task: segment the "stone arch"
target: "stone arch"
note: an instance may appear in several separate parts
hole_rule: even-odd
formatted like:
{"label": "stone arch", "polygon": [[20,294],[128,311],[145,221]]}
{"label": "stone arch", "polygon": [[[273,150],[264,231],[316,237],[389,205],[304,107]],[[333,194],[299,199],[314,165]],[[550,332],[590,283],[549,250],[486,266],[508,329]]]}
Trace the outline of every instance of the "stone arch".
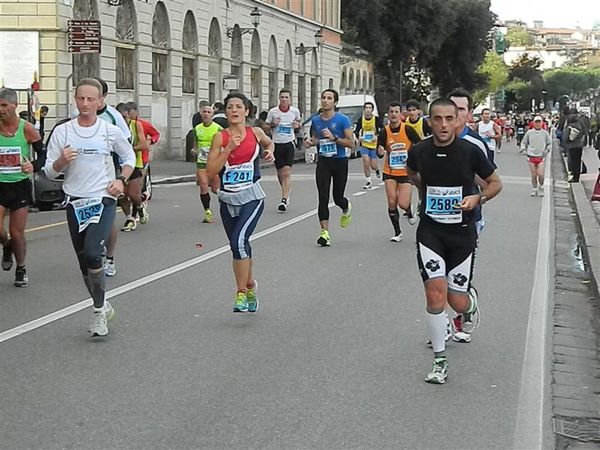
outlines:
{"label": "stone arch", "polygon": [[217,18],[213,18],[210,23],[208,39],[208,54],[209,58],[215,58],[220,59],[222,56],[222,40],[220,28],[219,23]]}
{"label": "stone arch", "polygon": [[198,52],[198,36],[196,22],[194,14],[191,10],[188,10],[186,14],[184,19],[182,39],[182,49],[187,52],[194,53]]}
{"label": "stone arch", "polygon": [[243,45],[241,29],[238,24],[234,24],[231,41],[231,74],[237,77],[238,81],[238,89],[241,89],[243,81]]}
{"label": "stone arch", "polygon": [[288,38],[285,43],[284,46],[284,87],[292,91],[292,97],[293,95],[293,56],[291,44]]}
{"label": "stone arch", "polygon": [[[298,58],[298,70],[301,74],[305,74],[306,72],[306,56],[305,54],[301,54]],[[304,44],[300,44],[300,47],[304,48]]]}
{"label": "stone arch", "polygon": [[351,93],[354,89],[354,85],[355,79],[354,69],[352,68],[350,68],[348,79],[348,89]]}
{"label": "stone arch", "polygon": [[[197,85],[197,61],[196,61],[198,50],[198,36],[195,17],[192,11],[188,10],[184,18],[182,37],[182,49],[184,53],[182,61],[182,92],[185,94],[195,94]],[[193,100],[192,104],[196,102]]]}
{"label": "stone arch", "polygon": [[126,0],[123,4],[117,7],[116,16],[116,39],[123,41],[132,42],[136,42],[138,33],[137,26],[137,16],[133,0]]}
{"label": "stone arch", "polygon": [[286,40],[284,48],[284,69],[286,72],[290,72],[293,70],[292,55],[292,51],[291,44],[289,40]]}
{"label": "stone arch", "polygon": [[138,61],[137,50],[134,45],[138,39],[137,20],[137,16],[133,0],[126,0],[123,4],[119,5],[116,10],[115,35],[117,42],[115,51],[116,55],[116,86],[117,90],[135,90],[136,86],[137,62]]}
{"label": "stone arch", "polygon": [[251,45],[251,87],[250,96],[259,113],[262,107],[262,52],[260,36],[258,30],[255,30],[252,36]]}
{"label": "stone arch", "polygon": [[[72,55],[72,61],[73,85],[76,85],[81,79],[89,77],[98,77],[100,73],[100,53],[76,53]],[[73,19],[78,20],[99,20],[99,13],[97,0],[74,0],[73,5]]]}
{"label": "stone arch", "polygon": [[269,46],[268,60],[268,64],[270,68],[277,69],[278,65],[278,51],[276,39],[274,35],[272,35],[270,39]]}
{"label": "stone arch", "polygon": [[362,90],[363,92],[367,92],[368,90],[368,75],[366,71],[363,71],[362,80]]}
{"label": "stone arch", "polygon": [[251,47],[251,60],[252,64],[260,66],[262,63],[262,51],[259,33],[255,31],[252,36]]}
{"label": "stone arch", "polygon": [[354,90],[356,91],[360,91],[361,87],[361,71],[359,70],[357,70],[355,74],[355,81]]}
{"label": "stone arch", "polygon": [[318,76],[319,72],[318,58],[317,53],[318,52],[314,51],[312,53],[311,69],[311,73],[316,76]]}
{"label": "stone arch", "polygon": [[163,2],[159,1],[156,5],[152,21],[152,43],[155,47],[168,48],[170,47],[171,38],[170,33],[170,23],[167,10]]}

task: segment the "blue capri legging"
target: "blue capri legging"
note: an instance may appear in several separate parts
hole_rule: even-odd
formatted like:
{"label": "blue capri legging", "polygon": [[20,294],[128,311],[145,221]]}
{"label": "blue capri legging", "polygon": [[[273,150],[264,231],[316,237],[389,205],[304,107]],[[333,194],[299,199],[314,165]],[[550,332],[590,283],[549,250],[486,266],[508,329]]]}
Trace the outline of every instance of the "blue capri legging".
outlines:
{"label": "blue capri legging", "polygon": [[234,259],[239,260],[252,257],[250,242],[250,237],[253,232],[264,209],[264,199],[259,200],[255,200],[240,206],[233,206],[221,201],[220,208],[221,218],[227,235],[229,240]]}

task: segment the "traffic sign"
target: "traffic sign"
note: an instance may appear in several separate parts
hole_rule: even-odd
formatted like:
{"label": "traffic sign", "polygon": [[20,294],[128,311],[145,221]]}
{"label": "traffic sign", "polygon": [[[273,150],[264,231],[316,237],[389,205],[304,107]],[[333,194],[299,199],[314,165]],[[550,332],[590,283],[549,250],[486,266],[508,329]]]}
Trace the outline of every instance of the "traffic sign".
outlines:
{"label": "traffic sign", "polygon": [[101,22],[96,20],[68,20],[68,51],[71,53],[101,53]]}

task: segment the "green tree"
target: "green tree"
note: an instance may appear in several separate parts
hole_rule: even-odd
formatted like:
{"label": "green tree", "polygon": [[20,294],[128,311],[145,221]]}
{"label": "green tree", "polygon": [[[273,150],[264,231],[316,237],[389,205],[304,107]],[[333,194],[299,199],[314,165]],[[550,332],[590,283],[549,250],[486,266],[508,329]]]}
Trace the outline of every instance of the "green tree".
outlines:
{"label": "green tree", "polygon": [[373,56],[379,79],[384,86],[397,84],[399,68],[402,62],[403,73],[415,64],[421,72],[429,74],[433,84],[439,87],[443,93],[457,86],[463,86],[468,89],[472,89],[483,82],[483,76],[476,74],[476,69],[483,60],[488,44],[488,35],[495,19],[489,9],[491,0],[342,0],[342,18],[348,37],[366,50]]}
{"label": "green tree", "polygon": [[492,51],[488,51],[483,62],[477,70],[477,73],[485,77],[486,82],[484,87],[476,91],[474,95],[474,98],[477,103],[483,101],[488,94],[497,92],[505,87],[508,82],[508,69],[501,56]]}
{"label": "green tree", "polygon": [[521,47],[525,47],[533,45],[534,39],[532,35],[528,32],[526,27],[510,27],[507,32],[506,38],[505,39],[507,43],[507,47],[513,47],[511,46]]}
{"label": "green tree", "polygon": [[543,75],[549,99],[555,101],[563,95],[568,95],[576,99],[590,89],[597,88],[600,84],[600,69],[587,69],[567,67],[547,71]]}

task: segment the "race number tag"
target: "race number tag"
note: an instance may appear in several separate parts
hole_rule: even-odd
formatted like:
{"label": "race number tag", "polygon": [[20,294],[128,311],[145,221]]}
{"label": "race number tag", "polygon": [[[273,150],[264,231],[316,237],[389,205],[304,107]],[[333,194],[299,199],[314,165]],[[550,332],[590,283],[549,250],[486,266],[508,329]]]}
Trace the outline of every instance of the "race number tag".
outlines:
{"label": "race number tag", "polygon": [[425,213],[430,217],[437,222],[447,224],[454,224],[462,222],[462,210],[456,209],[455,205],[460,204],[463,198],[462,193],[462,186],[456,187],[442,187],[428,186],[426,194],[426,209]]}
{"label": "race number tag", "polygon": [[388,155],[388,160],[390,168],[394,170],[402,169],[406,169],[406,161],[408,156],[408,152],[404,143],[395,143],[390,146],[390,152]]}
{"label": "race number tag", "polygon": [[366,132],[365,132],[363,136],[363,141],[368,142],[370,143],[374,141],[375,137],[375,136],[374,132],[370,131]]}
{"label": "race number tag", "polygon": [[200,147],[198,153],[197,162],[202,163],[203,163],[207,162],[208,156],[210,149],[210,147]]}
{"label": "race number tag", "polygon": [[280,123],[277,128],[277,132],[280,134],[288,135],[292,134],[292,125],[289,123],[282,124]]}
{"label": "race number tag", "polygon": [[85,198],[76,200],[70,202],[74,209],[74,211],[78,224],[80,233],[86,229],[91,223],[99,223],[104,209],[104,206],[102,202],[102,198]]}
{"label": "race number tag", "polygon": [[4,174],[21,173],[21,151],[20,147],[0,147],[0,174]]}
{"label": "race number tag", "polygon": [[234,192],[238,192],[249,188],[253,185],[254,171],[254,162],[239,164],[240,165],[227,166],[223,175],[223,185],[225,190]]}
{"label": "race number tag", "polygon": [[319,154],[325,157],[331,157],[337,155],[337,146],[335,142],[329,139],[320,139],[319,142]]}

